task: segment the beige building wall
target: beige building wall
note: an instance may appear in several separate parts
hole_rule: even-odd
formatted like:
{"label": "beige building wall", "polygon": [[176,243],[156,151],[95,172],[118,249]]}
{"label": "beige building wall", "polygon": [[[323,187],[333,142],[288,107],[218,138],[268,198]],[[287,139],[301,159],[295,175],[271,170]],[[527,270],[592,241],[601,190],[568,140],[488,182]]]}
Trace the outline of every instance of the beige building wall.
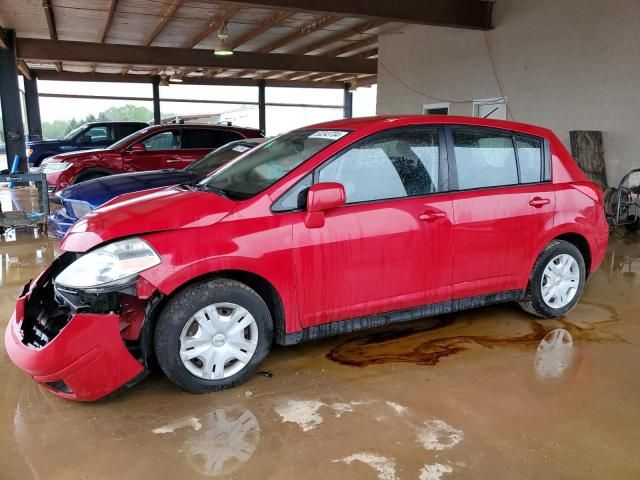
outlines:
{"label": "beige building wall", "polygon": [[[473,100],[506,96],[513,120],[542,125],[552,129],[569,146],[569,130],[603,130],[608,182],[617,183],[622,175],[632,168],[640,168],[640,0],[498,0],[495,7],[494,30],[485,32],[436,27],[408,26],[398,32],[380,36],[378,99],[378,114],[422,113],[423,104],[451,102],[450,114],[473,115]],[[502,86],[501,90],[492,66],[491,57]]]}

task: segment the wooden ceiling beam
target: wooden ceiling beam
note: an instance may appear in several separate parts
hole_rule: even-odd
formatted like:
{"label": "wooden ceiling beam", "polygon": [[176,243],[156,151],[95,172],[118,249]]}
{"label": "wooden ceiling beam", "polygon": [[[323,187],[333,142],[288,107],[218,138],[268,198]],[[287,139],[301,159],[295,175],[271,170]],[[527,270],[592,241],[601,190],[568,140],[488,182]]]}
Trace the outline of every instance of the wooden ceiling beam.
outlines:
{"label": "wooden ceiling beam", "polygon": [[173,17],[178,9],[182,4],[184,0],[173,0],[169,5],[167,9],[163,14],[158,24],[151,33],[146,39],[144,43],[145,46],[150,46],[160,34],[164,29]]}
{"label": "wooden ceiling beam", "polygon": [[[481,0],[406,0],[393,2],[388,0],[233,0],[226,3],[249,7],[287,9],[293,9],[318,14],[328,14],[344,16],[380,19],[387,21],[414,24],[445,26],[470,29],[488,30],[493,28],[492,17],[494,2]],[[220,0],[204,0],[211,3],[219,3]]]}
{"label": "wooden ceiling beam", "polygon": [[373,60],[354,58],[336,58],[320,56],[245,52],[240,52],[228,57],[218,57],[211,54],[208,50],[112,44],[106,49],[103,44],[84,42],[56,41],[40,39],[20,38],[16,40],[18,57],[31,60],[121,64],[126,65],[136,65],[241,69],[287,71],[368,74],[375,74],[377,70],[377,62]]}
{"label": "wooden ceiling beam", "polygon": [[322,55],[330,56],[334,56],[336,57],[342,55],[349,54],[352,52],[376,45],[378,44],[378,39],[377,35],[367,38],[343,46],[323,53]]}
{"label": "wooden ceiling beam", "polygon": [[117,4],[117,0],[111,0],[108,11],[107,18],[104,25],[100,43],[104,43],[108,35],[113,19],[116,10]]}
{"label": "wooden ceiling beam", "polygon": [[29,80],[32,80],[32,74],[28,66],[24,60],[20,59],[17,62],[17,68],[20,73],[26,78]]}
{"label": "wooden ceiling beam", "polygon": [[[97,82],[151,83],[153,79],[152,75],[130,75],[98,73],[62,72],[57,72],[50,70],[31,70],[39,79],[46,80]],[[184,84],[191,85],[213,85],[236,86],[258,86],[258,80],[248,79],[236,79],[225,77],[217,77],[213,78],[199,77],[193,78],[189,77],[184,80]],[[309,87],[316,88],[320,87],[329,88],[343,88],[343,84],[339,82],[325,82],[321,83],[307,82],[297,82],[274,80],[273,81],[267,80],[267,86],[278,87],[301,87],[305,88]]]}
{"label": "wooden ceiling beam", "polygon": [[295,11],[291,10],[287,10],[285,11],[281,11],[276,13],[259,24],[259,25],[237,38],[229,41],[229,46],[231,49],[235,49],[256,37],[264,33],[270,29],[286,20],[295,14]]}
{"label": "wooden ceiling beam", "polygon": [[[58,40],[57,25],[56,27],[55,15],[52,4],[50,0],[43,0],[42,3],[50,38],[52,40]],[[62,62],[55,62],[55,67],[58,72],[61,72],[63,69]]]}
{"label": "wooden ceiling beam", "polygon": [[[260,53],[268,53],[278,49],[296,41],[308,35],[334,23],[341,19],[340,17],[329,15],[314,20],[306,24],[299,29],[286,36],[279,38],[267,45],[257,50]],[[256,73],[250,70],[243,70],[235,75],[236,78],[240,78],[249,74]]]}

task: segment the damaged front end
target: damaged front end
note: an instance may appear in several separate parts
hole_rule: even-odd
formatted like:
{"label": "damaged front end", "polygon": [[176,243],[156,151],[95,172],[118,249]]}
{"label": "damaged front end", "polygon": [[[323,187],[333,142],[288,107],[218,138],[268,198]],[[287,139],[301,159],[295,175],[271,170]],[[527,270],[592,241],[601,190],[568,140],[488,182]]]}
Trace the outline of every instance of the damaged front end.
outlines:
{"label": "damaged front end", "polygon": [[25,288],[17,302],[16,310],[5,332],[5,343],[8,354],[15,364],[55,394],[64,398],[86,401],[97,400],[136,383],[146,376],[149,353],[141,341],[141,332],[151,306],[157,303],[153,287],[138,276],[125,283],[101,289],[72,288],[57,284],[54,280],[82,255],[69,252],[62,255],[37,279]]}

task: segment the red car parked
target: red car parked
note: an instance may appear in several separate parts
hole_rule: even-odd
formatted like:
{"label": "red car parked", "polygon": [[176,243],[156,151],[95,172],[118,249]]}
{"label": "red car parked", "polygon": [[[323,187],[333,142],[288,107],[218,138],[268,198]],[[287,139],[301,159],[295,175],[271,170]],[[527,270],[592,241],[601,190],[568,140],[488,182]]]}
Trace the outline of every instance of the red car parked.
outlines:
{"label": "red car parked", "polygon": [[121,196],[80,220],[60,243],[64,253],[37,279],[24,288],[4,338],[9,355],[18,366],[57,395],[76,400],[95,400],[140,380],[156,361],[170,380],[189,392],[207,392],[233,386],[250,378],[273,344],[286,344],[500,302],[517,301],[527,311],[544,319],[564,315],[579,301],[586,279],[602,262],[609,236],[598,187],[587,180],[556,136],[547,129],[516,123],[462,117],[406,116],[335,121],[298,130],[272,140],[233,161],[199,183]]}
{"label": "red car parked", "polygon": [[169,124],[149,127],[138,131],[104,149],[79,151],[55,155],[42,161],[42,171],[46,174],[50,194],[76,183],[113,174],[169,168],[182,169],[192,162],[201,158],[212,150],[233,141],[264,136],[257,130],[232,126],[206,125]]}

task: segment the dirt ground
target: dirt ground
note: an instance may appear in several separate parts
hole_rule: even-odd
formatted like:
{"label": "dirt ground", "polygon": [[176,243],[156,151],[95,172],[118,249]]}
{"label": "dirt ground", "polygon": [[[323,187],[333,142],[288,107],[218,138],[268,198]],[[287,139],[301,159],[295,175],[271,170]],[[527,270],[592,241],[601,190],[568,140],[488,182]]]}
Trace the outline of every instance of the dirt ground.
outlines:
{"label": "dirt ground", "polygon": [[[275,348],[262,366],[262,372],[246,384],[232,390],[206,395],[185,394],[156,372],[134,388],[110,400],[87,405],[63,400],[45,392],[15,367],[0,347],[0,480],[149,479],[334,479],[341,478],[397,480],[470,479],[638,479],[640,474],[640,236],[613,235],[604,265],[588,282],[583,300],[566,318],[556,321],[536,321],[513,304],[500,305],[287,348]],[[3,333],[20,287],[44,268],[53,258],[56,243],[29,229],[0,237],[0,323]]]}

